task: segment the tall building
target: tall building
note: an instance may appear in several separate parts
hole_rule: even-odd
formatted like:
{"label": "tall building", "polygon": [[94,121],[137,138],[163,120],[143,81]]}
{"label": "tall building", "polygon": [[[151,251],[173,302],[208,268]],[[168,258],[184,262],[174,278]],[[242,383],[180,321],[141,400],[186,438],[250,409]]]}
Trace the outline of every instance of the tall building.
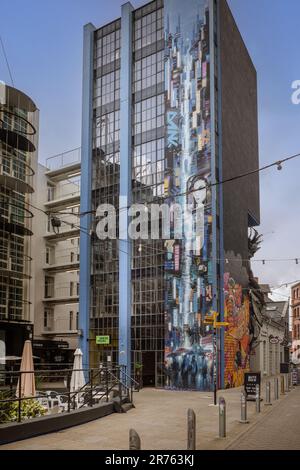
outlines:
{"label": "tall building", "polygon": [[0,82],[0,231],[0,350],[1,364],[5,364],[5,356],[21,356],[23,348],[24,341],[32,337],[33,329],[32,295],[31,288],[32,266],[32,227],[33,213],[30,206],[31,196],[34,192],[34,176],[36,172],[37,160],[38,126],[39,111],[32,99],[17,89]]}
{"label": "tall building", "polygon": [[[80,266],[80,333],[85,365],[96,366],[101,362],[118,362],[127,366],[128,375],[141,371],[144,384],[181,389],[211,390],[216,370],[219,387],[241,386],[245,370],[249,370],[252,331],[249,280],[252,275],[249,261],[248,230],[259,224],[259,174],[220,184],[225,180],[258,169],[257,91],[256,72],[231,13],[225,0],[189,0],[188,7],[180,0],[155,0],[135,10],[130,3],[123,4],[120,18],[98,29],[89,23],[84,29],[82,143]],[[180,206],[181,213],[178,217],[173,210],[170,215],[170,235],[153,239],[130,238],[126,233],[130,219],[128,208],[133,204],[140,204],[140,222],[156,220],[160,230],[164,222],[161,212],[154,216],[152,203]],[[99,239],[98,225],[107,213],[103,204],[113,205],[117,211],[117,238]],[[203,321],[211,311],[219,311],[219,319],[230,323],[226,331],[219,330],[214,348],[213,328]],[[177,230],[177,220],[184,221],[181,237]]]}
{"label": "tall building", "polygon": [[42,361],[54,366],[60,363],[69,363],[73,361],[73,353],[77,347],[78,339],[79,293],[79,242],[80,224],[78,215],[80,200],[80,148],[47,159],[46,166],[38,164],[36,189],[34,197],[35,212],[34,225],[34,242],[35,246],[34,269],[34,335],[33,347],[34,353]]}
{"label": "tall building", "polygon": [[291,300],[292,330],[292,361],[295,365],[300,363],[300,283],[297,283],[292,287],[291,292]]}

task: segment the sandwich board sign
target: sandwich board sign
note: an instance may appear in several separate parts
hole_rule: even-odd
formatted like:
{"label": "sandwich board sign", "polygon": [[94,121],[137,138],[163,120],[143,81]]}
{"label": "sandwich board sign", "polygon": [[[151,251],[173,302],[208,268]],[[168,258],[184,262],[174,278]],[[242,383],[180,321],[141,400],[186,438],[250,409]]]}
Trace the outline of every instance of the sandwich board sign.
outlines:
{"label": "sandwich board sign", "polygon": [[260,386],[261,382],[261,374],[259,373],[245,373],[244,376],[244,387],[247,399],[248,400],[250,401],[255,400],[256,394],[256,385]]}

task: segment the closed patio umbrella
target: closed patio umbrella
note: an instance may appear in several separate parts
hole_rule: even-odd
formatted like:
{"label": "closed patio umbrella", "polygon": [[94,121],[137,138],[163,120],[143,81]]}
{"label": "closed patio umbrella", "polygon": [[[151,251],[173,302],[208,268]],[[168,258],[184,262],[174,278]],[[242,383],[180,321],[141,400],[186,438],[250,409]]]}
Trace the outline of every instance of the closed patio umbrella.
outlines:
{"label": "closed patio umbrella", "polygon": [[[16,396],[19,397],[19,390],[21,393],[21,398],[31,397],[35,396],[36,392],[35,385],[34,369],[32,349],[32,345],[30,340],[26,340],[24,344],[23,352],[21,361],[20,372],[33,372],[31,373],[25,373],[21,374],[19,378],[16,392]],[[21,379],[21,384],[19,383]]]}
{"label": "closed patio umbrella", "polygon": [[[85,384],[85,378],[84,376],[82,360],[83,356],[82,352],[80,348],[77,348],[74,354],[74,359],[73,368],[70,385],[70,392],[73,393],[81,389]],[[76,394],[75,400],[78,406],[78,400],[81,398],[77,396],[82,394]]]}

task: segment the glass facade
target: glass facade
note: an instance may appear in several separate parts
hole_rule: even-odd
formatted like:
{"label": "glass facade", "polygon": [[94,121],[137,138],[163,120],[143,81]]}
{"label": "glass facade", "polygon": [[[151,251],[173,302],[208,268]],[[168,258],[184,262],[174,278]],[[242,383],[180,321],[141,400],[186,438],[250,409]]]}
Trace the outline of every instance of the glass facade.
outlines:
{"label": "glass facade", "polygon": [[1,209],[0,220],[0,321],[30,321],[30,313],[29,282],[31,271],[31,256],[30,237],[32,233],[31,228],[33,215],[28,206],[29,197],[33,190],[34,169],[36,162],[36,153],[38,122],[38,111],[31,99],[21,92],[4,84],[0,84],[0,205]]}
{"label": "glass facade", "polygon": [[[150,202],[162,197],[164,192],[164,68],[163,13],[162,2],[153,2],[149,12],[149,6],[136,10],[133,15],[133,32],[132,99],[133,103],[132,116],[132,195],[134,203]],[[120,146],[119,142],[120,94],[120,19],[95,32],[94,60],[93,125],[92,210],[96,210],[99,204],[110,203],[118,210],[120,185]],[[162,241],[127,241],[132,244],[132,331],[131,335],[132,361],[132,369],[139,363],[143,363],[143,379],[145,383],[163,386],[164,342],[164,249]],[[119,261],[119,244],[117,240],[100,241],[96,237],[92,239],[92,294],[90,330],[90,357],[91,365],[109,361],[118,362]],[[100,346],[96,344],[95,338],[99,335],[110,335],[110,345]]]}
{"label": "glass facade", "polygon": [[[223,78],[219,64],[226,61],[219,46],[222,30],[231,14],[226,4],[215,0],[189,0],[188,5],[180,0],[155,0],[133,11],[128,3],[121,18],[92,33],[94,38],[92,99],[86,99],[93,106],[92,171],[92,214],[100,204],[112,204],[119,218],[119,193],[128,195],[127,181],[128,165],[131,161],[131,182],[129,198],[133,204],[143,204],[150,227],[152,222],[151,203],[172,205],[177,204],[181,207],[182,237],[176,235],[175,224],[178,220],[171,214],[171,232],[165,241],[162,236],[162,210],[157,218],[161,239],[131,239],[118,241],[118,218],[116,239],[99,240],[94,230],[100,218],[95,217],[91,238],[91,299],[89,333],[83,320],[83,348],[88,335],[90,365],[119,362],[119,349],[128,365],[128,323],[131,327],[131,369],[134,375],[141,371],[144,384],[174,389],[211,390],[215,384],[228,387],[240,385],[249,362],[249,331],[250,312],[249,303],[243,293],[248,277],[239,282],[226,272],[224,249],[235,251],[236,239],[227,243],[229,230],[224,224],[225,200],[229,199],[230,187],[218,184],[227,173],[231,176],[231,155],[235,150],[235,140],[229,131],[225,139],[221,130],[230,106],[220,109]],[[244,236],[239,232],[237,241],[247,241],[248,226],[244,217],[251,205],[251,195],[240,194],[245,205],[239,208],[237,219],[245,229]],[[214,334],[213,328],[204,319],[213,310],[219,312],[219,319],[228,321],[228,331]],[[110,336],[110,345],[96,345],[96,336]],[[132,35],[132,40],[122,49],[122,36]],[[81,309],[86,309],[86,292],[82,291],[84,300]],[[227,70],[227,88],[233,82]],[[85,153],[90,155],[87,140],[85,134]],[[236,75],[242,74],[242,67],[237,64]],[[249,255],[242,249],[239,255],[243,259]],[[126,122],[130,123],[131,133],[124,129]],[[241,170],[247,167],[247,158],[241,164]],[[132,87],[128,97],[128,76]],[[248,61],[250,77],[254,71]],[[233,35],[228,27],[223,34]],[[123,234],[123,217],[119,229]],[[257,133],[254,124],[253,132],[254,140]],[[127,268],[130,255],[131,272]],[[88,270],[85,264],[83,281]],[[246,106],[243,112],[251,113]],[[223,159],[223,149],[228,153]],[[241,40],[241,48],[247,53]],[[225,216],[230,219],[230,210]],[[255,124],[256,114],[251,121]],[[89,247],[89,241],[82,245]]]}
{"label": "glass facade", "polygon": [[[119,203],[120,167],[120,145],[119,141],[120,121],[120,19],[95,32],[94,49],[93,127],[92,199],[92,209],[96,210],[99,205],[104,203],[112,204],[117,210]],[[109,361],[118,363],[118,322],[119,290],[118,267],[118,240],[107,240],[101,241],[96,237],[92,237],[91,309],[90,332],[90,355],[91,367]],[[110,345],[98,347],[95,338],[99,335],[110,335]]]}

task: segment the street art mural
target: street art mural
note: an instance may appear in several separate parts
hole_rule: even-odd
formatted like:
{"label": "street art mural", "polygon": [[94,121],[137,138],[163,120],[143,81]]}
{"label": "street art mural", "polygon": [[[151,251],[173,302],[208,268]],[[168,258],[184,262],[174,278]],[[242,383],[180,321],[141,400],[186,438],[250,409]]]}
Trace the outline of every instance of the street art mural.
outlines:
{"label": "street art mural", "polygon": [[244,373],[249,372],[250,336],[249,330],[250,314],[250,302],[248,296],[240,285],[236,283],[229,273],[225,273],[224,278],[225,310],[224,320],[230,324],[226,329],[224,338],[225,360],[225,364],[224,379],[226,388],[241,386],[244,382]]}
{"label": "street art mural", "polygon": [[[213,380],[213,366],[212,333],[203,323],[204,316],[212,309],[212,226],[211,195],[206,185],[211,182],[211,138],[209,55],[209,0],[189,0],[187,9],[186,3],[181,0],[165,0],[164,7],[166,45],[165,50],[165,75],[166,131],[165,148],[166,158],[165,181],[165,196],[170,205],[176,203],[182,205],[183,235],[180,240],[174,239],[166,241],[165,248],[166,257],[165,262],[165,305],[166,327],[165,351],[166,387],[178,389],[211,390]],[[196,210],[200,204],[201,229],[196,231]],[[171,239],[174,234],[174,220],[171,219]]]}

